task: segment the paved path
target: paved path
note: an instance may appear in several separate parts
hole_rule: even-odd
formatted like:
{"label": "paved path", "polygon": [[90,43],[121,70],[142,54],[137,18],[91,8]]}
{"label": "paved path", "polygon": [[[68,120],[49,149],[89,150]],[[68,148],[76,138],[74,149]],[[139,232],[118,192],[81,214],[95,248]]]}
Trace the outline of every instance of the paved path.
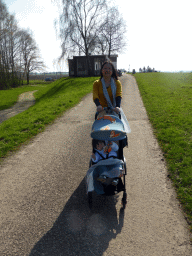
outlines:
{"label": "paved path", "polygon": [[30,107],[31,106],[35,104],[35,99],[33,95],[37,90],[33,91],[27,92],[21,94],[19,97],[18,102],[12,107],[8,109],[2,110],[0,112],[0,123],[1,123],[6,120],[24,111]]}
{"label": "paved path", "polygon": [[192,256],[190,241],[190,235],[187,224],[177,202],[175,193],[167,176],[167,172],[162,153],[154,136],[134,78],[129,75],[125,75],[120,78],[123,85],[123,99],[122,106],[130,124],[132,132],[129,136],[129,149],[125,148],[124,153],[127,163],[128,172],[126,177],[128,198],[128,204],[124,212],[121,211],[121,193],[115,197],[97,197],[94,201],[93,212],[88,209],[84,178],[87,172],[91,151],[91,139],[89,135],[94,118],[95,109],[91,94],[87,95],[78,105],[67,112],[52,125],[48,126],[46,130],[14,155],[5,159],[0,168],[0,256],[21,256],[25,255],[36,256],[117,256]]}

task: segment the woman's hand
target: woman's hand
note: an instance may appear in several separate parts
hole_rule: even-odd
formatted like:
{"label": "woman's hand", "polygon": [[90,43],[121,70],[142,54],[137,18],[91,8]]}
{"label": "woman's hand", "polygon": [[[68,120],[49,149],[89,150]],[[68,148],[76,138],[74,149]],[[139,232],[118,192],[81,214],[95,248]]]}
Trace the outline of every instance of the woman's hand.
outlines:
{"label": "woman's hand", "polygon": [[104,108],[100,105],[98,106],[97,107],[97,112],[101,112],[103,109]]}
{"label": "woman's hand", "polygon": [[120,108],[118,107],[117,107],[112,110],[118,114],[120,113]]}

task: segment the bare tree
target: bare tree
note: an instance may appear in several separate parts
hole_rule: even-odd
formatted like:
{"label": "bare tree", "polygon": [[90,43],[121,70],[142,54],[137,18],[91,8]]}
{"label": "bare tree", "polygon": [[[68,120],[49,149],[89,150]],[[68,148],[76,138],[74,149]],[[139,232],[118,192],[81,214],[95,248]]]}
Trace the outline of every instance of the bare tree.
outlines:
{"label": "bare tree", "polygon": [[[96,43],[95,53],[104,55],[105,53],[106,55],[108,47],[107,44],[106,38],[102,33],[100,36],[99,34],[96,40],[97,44]],[[102,32],[102,27],[101,30]]]}
{"label": "bare tree", "polygon": [[0,0],[0,89],[7,89],[11,87],[15,87],[21,85],[21,80],[18,74],[25,73],[27,76],[27,83],[29,83],[29,72],[36,70],[42,70],[44,66],[43,62],[39,56],[39,52],[35,42],[30,32],[26,30],[22,30],[17,26],[17,22],[14,16],[9,14],[6,5]]}
{"label": "bare tree", "polygon": [[91,73],[89,62],[89,54],[91,49],[92,51],[96,43],[97,37],[100,30],[101,25],[101,21],[103,21],[103,17],[106,16],[106,0],[63,0],[63,12],[60,18],[60,36],[62,40],[62,53],[61,58],[67,55],[70,57],[74,54],[80,52],[86,56],[87,56],[88,72]]}
{"label": "bare tree", "polygon": [[30,32],[26,30],[21,30],[20,33],[20,37],[21,57],[22,65],[24,72],[25,75],[26,73],[27,80],[27,84],[29,84],[29,73],[35,70],[37,71],[42,70],[40,71],[44,70],[45,66],[39,54],[39,51],[33,38]]}
{"label": "bare tree", "polygon": [[12,15],[10,15],[10,17],[8,21],[9,23],[9,29],[7,39],[8,44],[7,51],[7,59],[9,62],[9,71],[11,72],[12,76],[13,77],[17,76],[19,56],[20,46],[19,39],[20,41],[20,36],[18,32],[19,30],[17,26],[17,23],[14,16]]}
{"label": "bare tree", "polygon": [[87,62],[88,74],[91,74],[90,55],[91,53],[104,54],[109,56],[114,53],[120,53],[125,49],[126,43],[125,39],[126,29],[125,21],[123,19],[120,15],[117,7],[109,7],[109,0],[62,0],[63,11],[60,17],[60,37],[62,41],[62,53],[59,59],[66,58],[70,58],[75,54],[79,55],[83,55],[87,56]]}
{"label": "bare tree", "polygon": [[104,53],[108,55],[109,58],[112,53],[119,53],[124,51],[126,46],[126,40],[125,36],[126,32],[126,24],[122,17],[121,18],[117,7],[113,7],[111,8],[110,8],[102,26],[101,31],[101,32],[98,37],[99,37],[99,42],[98,46],[102,51],[102,53]]}
{"label": "bare tree", "polygon": [[8,68],[6,58],[5,44],[6,32],[6,21],[8,18],[8,14],[7,9],[4,3],[0,0],[0,88],[2,89],[7,86],[6,81],[6,75],[8,71]]}
{"label": "bare tree", "polygon": [[19,84],[19,80],[15,69],[15,65],[17,61],[16,57],[17,55],[17,48],[18,46],[16,42],[17,40],[17,36],[16,36],[18,28],[17,29],[17,24],[14,16],[9,14],[5,5],[1,0],[0,1],[0,89],[8,88],[11,86],[16,86]]}
{"label": "bare tree", "polygon": [[17,21],[15,19],[14,15],[10,15],[7,10],[6,5],[0,0],[0,89],[7,89],[10,87],[15,87],[20,85],[19,73],[25,73],[27,76],[27,83],[29,83],[29,72],[36,70],[42,70],[44,66],[43,62],[39,56],[38,49],[35,42],[30,33],[26,30],[20,30],[17,25]]}

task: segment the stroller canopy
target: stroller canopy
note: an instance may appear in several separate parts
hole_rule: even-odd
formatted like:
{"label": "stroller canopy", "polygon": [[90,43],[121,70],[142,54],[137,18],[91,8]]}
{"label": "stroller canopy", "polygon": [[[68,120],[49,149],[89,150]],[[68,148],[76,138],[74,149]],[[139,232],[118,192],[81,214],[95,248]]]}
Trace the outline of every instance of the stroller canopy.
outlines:
{"label": "stroller canopy", "polygon": [[121,140],[126,138],[126,133],[124,125],[122,121],[117,116],[113,115],[105,115],[96,119],[92,127],[91,137],[94,139],[101,140],[116,141]]}

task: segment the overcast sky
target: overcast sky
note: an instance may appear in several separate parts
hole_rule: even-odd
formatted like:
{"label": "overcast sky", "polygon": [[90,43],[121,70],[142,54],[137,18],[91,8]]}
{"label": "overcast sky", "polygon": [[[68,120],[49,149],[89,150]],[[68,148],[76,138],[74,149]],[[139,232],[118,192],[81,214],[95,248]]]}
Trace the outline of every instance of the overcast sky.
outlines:
{"label": "overcast sky", "polygon": [[[141,66],[141,68],[149,66],[160,71],[170,71],[170,72],[183,70],[186,71],[192,71],[192,35],[191,37],[192,17],[191,13],[192,7],[192,0],[163,0],[159,1],[151,0],[118,0],[119,10],[127,24],[127,48],[124,54],[119,54],[117,65],[118,69],[123,68],[127,70],[136,69],[137,72]],[[30,28],[33,32],[36,41],[39,47],[43,59],[48,68],[48,71],[68,71],[66,63],[57,66],[55,59],[61,54],[60,43],[54,28],[54,20],[58,18],[60,8],[55,4],[53,0],[3,0],[7,6],[10,13],[15,13],[17,22],[21,28]]]}

